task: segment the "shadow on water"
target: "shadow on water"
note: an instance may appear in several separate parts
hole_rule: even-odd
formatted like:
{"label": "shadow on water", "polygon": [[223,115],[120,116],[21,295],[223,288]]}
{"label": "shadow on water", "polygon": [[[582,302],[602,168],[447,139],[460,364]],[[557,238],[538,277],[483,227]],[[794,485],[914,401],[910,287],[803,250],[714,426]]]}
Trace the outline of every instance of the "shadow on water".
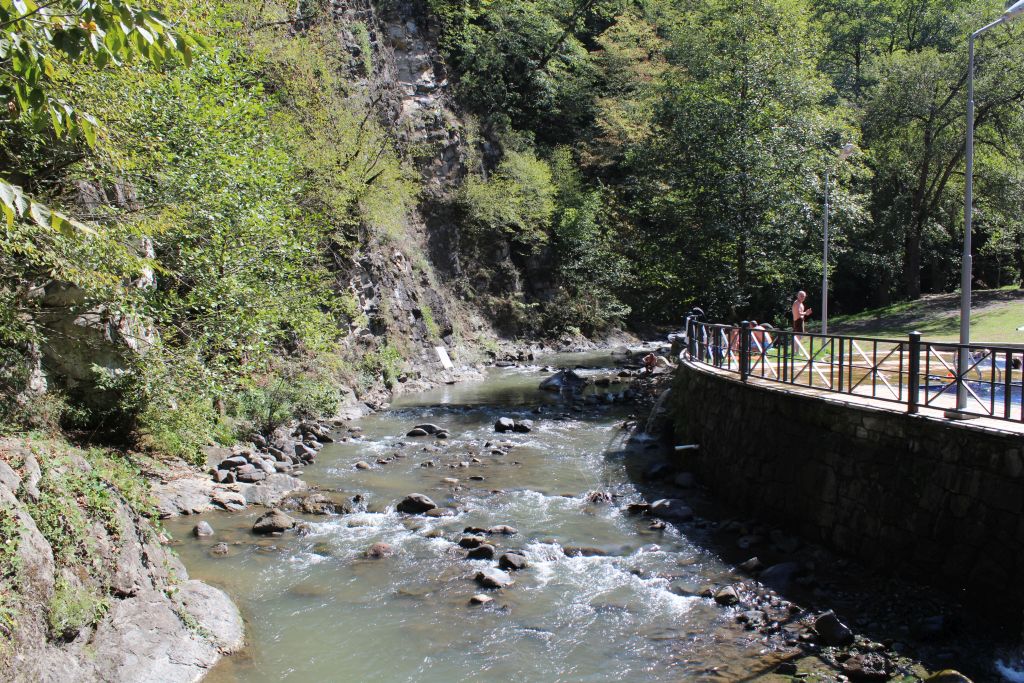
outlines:
{"label": "shadow on water", "polygon": [[[878,652],[906,673],[923,674],[916,662],[929,671],[956,668],[977,681],[1004,682],[993,666],[997,653],[1016,651],[1016,634],[978,613],[978,605],[969,610],[953,596],[899,578],[799,538],[771,520],[746,513],[717,499],[713,492],[701,486],[674,447],[670,425],[664,424],[657,437],[636,429],[607,456],[623,459],[628,478],[647,502],[678,498],[694,511],[693,520],[667,522],[698,547],[733,567],[738,584],[750,589],[735,609],[739,612],[757,608],[772,594],[801,608],[766,636],[787,656],[781,661],[799,663],[800,671],[831,671],[833,675],[849,674],[841,665],[853,655]],[[810,626],[815,616],[831,609],[858,637],[852,648],[822,648]],[[738,680],[757,681],[777,670],[778,662]],[[716,585],[704,588],[713,591],[724,586]],[[744,568],[752,560],[756,569]]]}

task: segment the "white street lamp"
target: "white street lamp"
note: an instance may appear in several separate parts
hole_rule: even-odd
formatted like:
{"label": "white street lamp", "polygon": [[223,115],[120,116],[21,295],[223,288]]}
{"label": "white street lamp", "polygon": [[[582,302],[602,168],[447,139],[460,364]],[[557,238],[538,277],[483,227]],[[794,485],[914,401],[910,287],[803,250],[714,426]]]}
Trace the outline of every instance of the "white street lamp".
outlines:
{"label": "white street lamp", "polygon": [[[823,246],[822,304],[821,325],[821,334],[828,334],[828,276],[829,238],[829,190],[830,182],[828,165],[826,165],[825,172],[824,215]],[[856,151],[856,146],[848,142],[841,147],[838,157],[840,161],[844,161]],[[1024,5],[1024,0],[1020,1]]]}
{"label": "white street lamp", "polygon": [[961,416],[967,401],[967,390],[964,379],[968,363],[968,353],[966,347],[970,342],[970,320],[972,277],[971,235],[972,229],[974,133],[974,82],[975,40],[986,32],[999,25],[1019,18],[1024,12],[1024,0],[1019,0],[1006,9],[1001,17],[971,34],[969,40],[967,123],[966,143],[965,200],[965,230],[961,272],[960,343],[962,345],[958,354],[957,365],[958,380],[956,412],[947,412],[948,418]]}

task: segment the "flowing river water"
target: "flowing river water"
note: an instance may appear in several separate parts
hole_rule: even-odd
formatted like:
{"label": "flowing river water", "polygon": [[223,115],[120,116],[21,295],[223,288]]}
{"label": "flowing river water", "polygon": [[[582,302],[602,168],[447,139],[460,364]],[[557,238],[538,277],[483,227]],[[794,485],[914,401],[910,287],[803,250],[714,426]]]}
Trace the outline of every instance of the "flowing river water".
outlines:
{"label": "flowing river water", "polygon": [[[247,623],[247,649],[223,661],[207,679],[216,683],[231,681],[449,682],[456,681],[752,681],[775,664],[770,646],[736,623],[736,614],[696,595],[705,586],[735,581],[732,568],[671,524],[663,530],[649,529],[650,519],[624,513],[627,503],[652,498],[637,483],[658,452],[623,428],[630,406],[596,406],[572,413],[557,398],[536,389],[544,375],[535,368],[490,369],[484,381],[449,385],[399,398],[389,409],[360,419],[361,437],[326,445],[304,478],[313,486],[363,497],[366,508],[343,516],[305,517],[310,532],[263,539],[251,534],[252,521],[265,510],[202,515],[217,530],[214,538],[195,539],[189,533],[197,517],[167,520],[189,574],[224,588],[240,606]],[[470,596],[483,591],[472,581],[475,572],[494,562],[467,560],[458,543],[465,527],[515,526],[516,535],[491,537],[498,550],[520,549],[530,566],[513,574],[516,584],[491,594],[495,601],[483,606],[470,605]],[[456,514],[438,518],[397,514],[394,505],[412,491],[427,495]],[[534,420],[531,433],[494,434],[498,416]],[[426,421],[450,430],[449,440],[405,437],[411,427]],[[609,357],[579,354],[548,359],[560,366],[611,364]],[[363,553],[377,541],[393,546],[395,554],[379,559],[367,559]],[[208,551],[218,541],[230,544],[229,555],[217,558]],[[593,490],[615,495],[612,504],[587,500]],[[493,455],[486,442],[514,444],[505,455]],[[567,556],[573,547],[587,547],[585,555]],[[358,460],[373,464],[370,470],[355,469]]]}

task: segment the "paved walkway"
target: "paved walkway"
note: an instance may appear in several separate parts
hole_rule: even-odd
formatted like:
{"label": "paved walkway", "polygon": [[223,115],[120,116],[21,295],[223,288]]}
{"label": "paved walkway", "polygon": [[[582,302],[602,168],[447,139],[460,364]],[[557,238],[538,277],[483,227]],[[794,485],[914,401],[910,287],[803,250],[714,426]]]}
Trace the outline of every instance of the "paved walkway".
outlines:
{"label": "paved walkway", "polygon": [[[875,399],[869,396],[835,392],[820,388],[778,382],[753,376],[747,379],[748,385],[782,393],[796,394],[815,397],[827,402],[839,405],[853,405],[893,413],[907,413],[907,404]],[[952,420],[944,416],[944,410],[955,406],[955,395],[941,396],[932,402],[932,406],[920,406],[915,418],[935,420],[965,428],[997,433],[1024,436],[1024,422],[1012,421],[982,417],[960,420]],[[716,375],[740,383],[740,378],[734,367],[733,371],[687,360],[679,361],[694,369]],[[1016,417],[1021,414],[1021,405],[1015,405],[1012,414]]]}

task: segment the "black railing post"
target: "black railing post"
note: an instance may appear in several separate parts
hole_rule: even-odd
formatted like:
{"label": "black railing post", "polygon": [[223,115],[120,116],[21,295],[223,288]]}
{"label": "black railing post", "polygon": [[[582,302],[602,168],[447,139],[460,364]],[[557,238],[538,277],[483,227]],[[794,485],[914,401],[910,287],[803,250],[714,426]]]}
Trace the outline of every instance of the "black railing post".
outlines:
{"label": "black railing post", "polygon": [[909,334],[909,359],[908,382],[908,413],[918,413],[919,394],[920,366],[921,336],[920,332],[914,331]]}
{"label": "black railing post", "polygon": [[750,323],[745,320],[740,323],[739,338],[739,359],[741,380],[745,382],[748,378],[749,372],[750,342]]}
{"label": "black railing post", "polygon": [[843,337],[838,337],[838,383],[833,388],[834,390],[837,386],[840,393],[843,393],[844,375],[844,362],[845,340]]}

